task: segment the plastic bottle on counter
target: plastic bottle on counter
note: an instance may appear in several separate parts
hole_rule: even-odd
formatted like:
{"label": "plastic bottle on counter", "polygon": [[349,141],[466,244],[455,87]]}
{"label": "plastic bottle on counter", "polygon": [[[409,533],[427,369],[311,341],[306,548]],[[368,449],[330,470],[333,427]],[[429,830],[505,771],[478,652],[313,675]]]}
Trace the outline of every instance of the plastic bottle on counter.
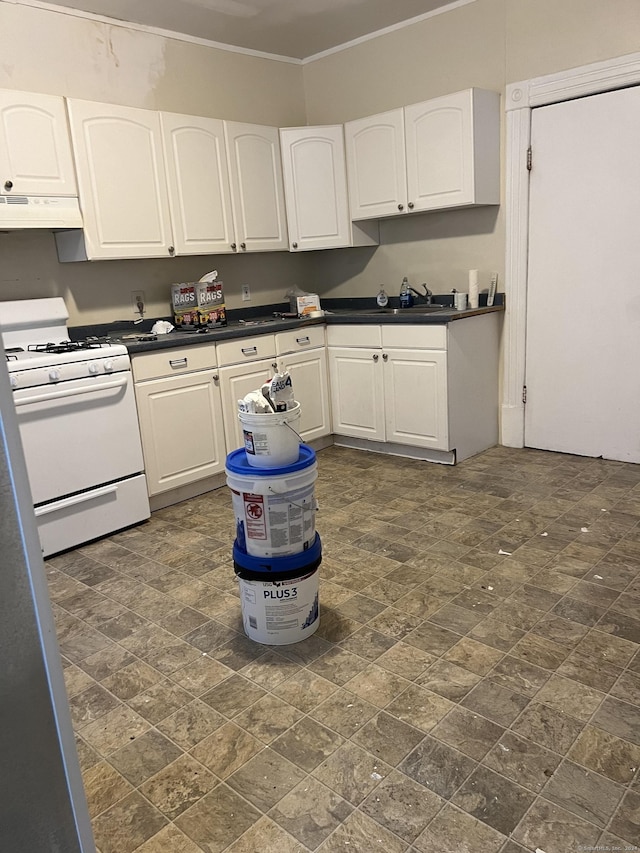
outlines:
{"label": "plastic bottle on counter", "polygon": [[381,285],[380,290],[378,293],[376,300],[378,306],[382,308],[386,307],[388,304],[388,297],[384,289],[384,286]]}
{"label": "plastic bottle on counter", "polygon": [[405,276],[402,281],[399,298],[401,308],[410,308],[413,304],[413,297],[409,285],[408,278]]}

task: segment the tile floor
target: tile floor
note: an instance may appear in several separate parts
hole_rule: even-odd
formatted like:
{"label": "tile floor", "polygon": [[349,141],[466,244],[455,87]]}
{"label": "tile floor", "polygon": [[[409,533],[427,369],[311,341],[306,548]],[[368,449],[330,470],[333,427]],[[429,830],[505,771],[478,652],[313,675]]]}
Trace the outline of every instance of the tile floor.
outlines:
{"label": "tile floor", "polygon": [[291,647],[265,647],[244,637],[230,552],[234,529],[227,488],[155,513],[149,523],[46,562],[95,838],[101,853],[289,853],[318,852],[509,853],[638,848],[640,833],[640,466],[533,451],[495,448],[453,468],[331,447],[319,454],[318,525],[324,547],[320,590],[321,626],[315,635]]}

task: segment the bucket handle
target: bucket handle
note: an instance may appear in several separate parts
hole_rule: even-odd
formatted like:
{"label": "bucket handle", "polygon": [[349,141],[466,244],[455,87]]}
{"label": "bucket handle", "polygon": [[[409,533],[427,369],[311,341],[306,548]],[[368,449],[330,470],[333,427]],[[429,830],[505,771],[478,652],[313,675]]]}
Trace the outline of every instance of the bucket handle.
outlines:
{"label": "bucket handle", "polygon": [[303,440],[299,433],[287,422],[286,421],[282,424],[284,425],[290,429],[297,437],[300,444],[302,444]]}

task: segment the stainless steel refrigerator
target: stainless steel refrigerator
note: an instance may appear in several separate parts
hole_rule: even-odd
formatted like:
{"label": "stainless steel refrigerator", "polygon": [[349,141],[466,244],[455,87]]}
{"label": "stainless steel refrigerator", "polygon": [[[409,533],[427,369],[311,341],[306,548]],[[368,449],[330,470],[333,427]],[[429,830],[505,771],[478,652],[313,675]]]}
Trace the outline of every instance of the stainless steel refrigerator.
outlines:
{"label": "stainless steel refrigerator", "polygon": [[5,353],[0,341],[0,850],[12,853],[96,853],[76,750],[35,518],[5,360]]}

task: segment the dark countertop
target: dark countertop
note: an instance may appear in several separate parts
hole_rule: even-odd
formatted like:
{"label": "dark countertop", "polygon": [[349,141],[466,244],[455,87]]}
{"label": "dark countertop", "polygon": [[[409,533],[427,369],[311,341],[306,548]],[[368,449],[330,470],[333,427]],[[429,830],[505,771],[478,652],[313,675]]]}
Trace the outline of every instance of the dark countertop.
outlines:
{"label": "dark countertop", "polygon": [[[479,315],[504,311],[504,294],[497,294],[495,306],[461,311],[453,309],[450,304],[443,304],[442,310],[424,314],[407,309],[395,314],[371,306],[371,299],[323,300],[323,309],[329,313],[319,318],[302,319],[273,317],[274,312],[283,312],[283,306],[263,306],[253,310],[253,316],[233,317],[246,312],[228,312],[228,325],[203,332],[194,330],[181,331],[176,329],[166,334],[158,334],[155,339],[145,339],[149,334],[155,320],[146,320],[135,326],[130,320],[96,326],[75,327],[70,329],[70,337],[75,340],[82,340],[88,337],[107,338],[112,342],[125,344],[131,355],[164,349],[212,343],[258,335],[269,334],[323,324],[330,325],[345,325],[350,324],[365,325],[408,324],[441,325]],[[481,303],[486,301],[486,294],[481,294]],[[391,299],[389,308],[396,307]],[[171,317],[156,319],[165,319],[171,322]]]}

